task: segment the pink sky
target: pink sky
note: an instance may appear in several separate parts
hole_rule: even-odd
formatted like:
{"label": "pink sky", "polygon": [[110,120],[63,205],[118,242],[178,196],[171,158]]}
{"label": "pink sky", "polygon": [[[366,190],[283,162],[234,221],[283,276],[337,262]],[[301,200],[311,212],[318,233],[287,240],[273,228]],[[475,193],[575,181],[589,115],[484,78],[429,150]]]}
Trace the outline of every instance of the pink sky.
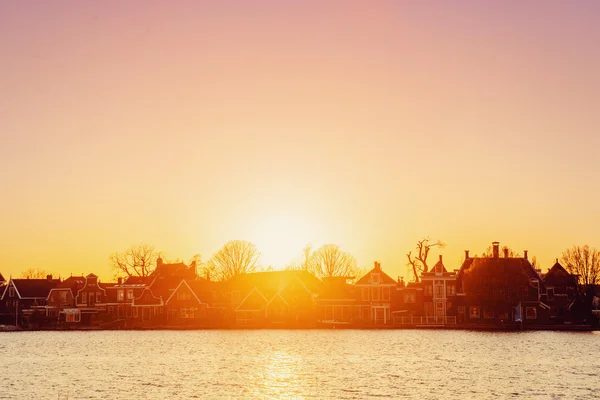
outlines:
{"label": "pink sky", "polygon": [[369,267],[376,258],[391,276],[407,275],[405,255],[420,237],[429,236],[446,241],[445,262],[448,268],[459,268],[465,248],[479,254],[494,240],[536,256],[546,269],[566,246],[588,243],[599,248],[598,184],[600,131],[600,28],[596,21],[600,8],[597,1],[469,2],[301,2],[284,1],[258,2],[57,2],[38,4],[10,1],[0,3],[0,114],[0,219],[1,273],[8,277],[32,266],[62,274],[95,272],[106,280],[111,277],[107,255],[139,242],[152,243],[168,257],[187,259],[199,252],[205,261],[229,239],[252,240],[263,254],[263,264],[279,267],[299,254],[304,244],[338,243]]}

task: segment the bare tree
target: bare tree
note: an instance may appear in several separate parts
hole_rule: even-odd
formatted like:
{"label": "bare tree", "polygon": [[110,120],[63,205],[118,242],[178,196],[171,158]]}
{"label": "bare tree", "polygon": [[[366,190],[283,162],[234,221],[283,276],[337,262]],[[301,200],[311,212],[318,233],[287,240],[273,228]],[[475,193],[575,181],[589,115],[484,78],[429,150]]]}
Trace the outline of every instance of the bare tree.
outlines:
{"label": "bare tree", "polygon": [[353,277],[358,273],[357,263],[355,257],[348,253],[343,251],[336,244],[327,244],[315,251],[311,257],[309,267],[314,274],[320,278],[339,276]]}
{"label": "bare tree", "polygon": [[40,268],[35,268],[31,267],[21,272],[21,278],[34,279],[44,279],[50,274],[47,270]]}
{"label": "bare tree", "polygon": [[293,260],[286,268],[288,270],[300,270],[304,271],[313,272],[314,268],[314,262],[315,256],[314,258],[315,253],[312,248],[312,244],[307,244],[303,249],[301,256]]}
{"label": "bare tree", "polygon": [[255,272],[260,256],[255,245],[247,241],[237,240],[233,240],[228,242],[216,253],[212,257],[207,263],[207,268],[217,280],[226,280],[241,274]]}
{"label": "bare tree", "polygon": [[431,248],[436,247],[443,248],[446,244],[438,240],[434,241],[430,238],[425,238],[418,241],[416,247],[417,252],[415,256],[412,255],[412,251],[409,251],[406,255],[408,259],[408,266],[412,269],[414,280],[415,282],[419,282],[419,277],[420,273],[426,273],[429,271],[429,267],[427,263],[427,259]]}
{"label": "bare tree", "polygon": [[596,287],[600,282],[600,252],[594,248],[590,248],[587,244],[583,246],[574,246],[563,251],[561,261],[566,270],[577,277],[580,286],[578,289],[586,304],[591,304]]}
{"label": "bare tree", "polygon": [[[521,254],[515,251],[511,248],[507,246],[503,246],[499,252],[499,256],[503,258],[505,254],[507,254],[509,258],[520,257],[522,257]],[[486,250],[482,255],[482,258],[493,258],[494,254],[493,253],[493,246],[488,246]]]}
{"label": "bare tree", "polygon": [[156,251],[154,246],[146,244],[140,244],[138,245],[134,245],[122,252],[113,253],[109,256],[109,260],[114,271],[116,277],[143,276],[150,276],[156,267],[156,261],[160,254],[160,253]]}

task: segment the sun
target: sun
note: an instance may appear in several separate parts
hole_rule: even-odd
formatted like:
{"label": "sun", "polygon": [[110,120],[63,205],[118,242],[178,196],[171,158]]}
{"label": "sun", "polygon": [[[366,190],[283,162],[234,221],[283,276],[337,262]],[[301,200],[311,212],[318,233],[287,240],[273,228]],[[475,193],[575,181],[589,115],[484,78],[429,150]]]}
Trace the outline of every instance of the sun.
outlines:
{"label": "sun", "polygon": [[314,244],[319,232],[317,226],[311,222],[310,218],[296,213],[288,212],[281,212],[268,215],[262,219],[256,222],[253,236],[253,240],[261,254],[261,264],[266,267],[271,267],[275,269],[284,269],[290,262],[301,254],[304,247],[308,244]]}

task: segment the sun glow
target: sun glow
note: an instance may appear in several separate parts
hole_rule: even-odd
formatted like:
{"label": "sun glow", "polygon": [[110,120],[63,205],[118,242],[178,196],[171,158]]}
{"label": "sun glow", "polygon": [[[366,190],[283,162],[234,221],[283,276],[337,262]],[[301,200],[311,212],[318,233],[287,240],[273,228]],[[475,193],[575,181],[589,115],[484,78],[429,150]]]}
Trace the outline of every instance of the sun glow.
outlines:
{"label": "sun glow", "polygon": [[302,253],[302,249],[308,244],[316,245],[315,240],[320,232],[316,224],[313,224],[310,219],[299,214],[289,213],[279,213],[270,215],[256,223],[256,227],[252,240],[256,245],[261,253],[261,265],[268,267],[270,266],[275,269],[283,269]]}

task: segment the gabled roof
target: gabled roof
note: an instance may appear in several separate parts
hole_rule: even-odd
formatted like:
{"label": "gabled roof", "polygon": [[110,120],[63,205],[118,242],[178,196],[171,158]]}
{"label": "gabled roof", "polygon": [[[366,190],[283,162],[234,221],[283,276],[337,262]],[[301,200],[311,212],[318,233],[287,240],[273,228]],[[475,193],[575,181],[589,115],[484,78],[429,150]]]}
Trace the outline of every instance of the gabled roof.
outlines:
{"label": "gabled roof", "polygon": [[0,284],[4,282],[6,282],[6,281],[2,274],[0,272]]}
{"label": "gabled roof", "polygon": [[186,281],[187,280],[181,280],[181,281],[165,302],[165,304],[168,304],[169,302],[177,292],[179,290],[184,287],[187,287],[189,291],[190,291],[192,295],[199,304],[203,303],[202,302],[198,297],[194,291]]}
{"label": "gabled roof", "polygon": [[544,281],[546,285],[553,286],[576,286],[577,279],[572,275],[556,260],[555,264],[554,264],[544,276]]}
{"label": "gabled roof", "polygon": [[439,260],[427,273],[423,273],[422,275],[435,274],[441,274],[448,273],[448,272],[443,264],[442,257],[440,254],[439,259]]}
{"label": "gabled roof", "polygon": [[53,288],[49,290],[48,295],[50,297],[50,291],[55,290],[53,291],[62,290],[60,291],[66,290],[70,290],[72,295],[76,296],[79,290],[84,287],[86,281],[84,276],[71,276],[60,283]]}
{"label": "gabled roof", "polygon": [[[264,309],[267,305],[269,301],[261,291],[258,288],[254,287],[241,302],[237,307],[235,311],[255,311]],[[262,305],[258,308],[252,305],[247,304],[248,302],[253,296],[260,296],[258,297],[261,301]]]}
{"label": "gabled roof", "polygon": [[19,298],[47,298],[48,295],[51,289],[55,287],[60,283],[60,279],[10,279],[9,285],[14,285]]}
{"label": "gabled roof", "polygon": [[379,284],[394,284],[398,283],[392,278],[384,272],[382,271],[379,263],[375,261],[375,267],[366,274],[355,283],[355,285],[373,284],[371,278],[371,274],[375,273],[380,274],[379,279]]}

